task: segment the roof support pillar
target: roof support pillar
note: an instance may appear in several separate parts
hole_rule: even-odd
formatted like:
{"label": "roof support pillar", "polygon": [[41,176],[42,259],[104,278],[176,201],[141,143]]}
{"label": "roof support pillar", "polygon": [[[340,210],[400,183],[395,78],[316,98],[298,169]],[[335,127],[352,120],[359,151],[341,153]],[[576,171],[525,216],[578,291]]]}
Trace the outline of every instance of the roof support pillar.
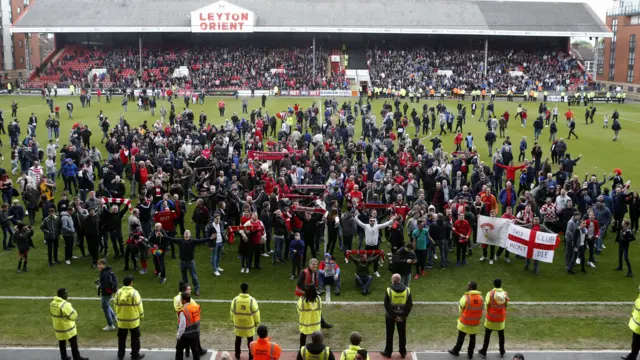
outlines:
{"label": "roof support pillar", "polygon": [[30,40],[31,34],[29,33],[25,33],[25,54],[26,68],[25,66],[26,72],[26,78],[29,79],[31,71],[30,53],[31,49],[30,44]]}
{"label": "roof support pillar", "polygon": [[489,40],[488,42],[488,37],[485,38],[484,55],[484,68],[483,66],[484,73],[485,78],[487,75],[488,55],[488,46]]}
{"label": "roof support pillar", "polygon": [[312,44],[312,66],[313,82],[315,85],[316,73],[316,40],[315,35],[313,35]]}
{"label": "roof support pillar", "polygon": [[142,38],[140,34],[139,34],[138,38],[139,48],[139,75],[142,79],[143,74],[143,70],[142,53]]}
{"label": "roof support pillar", "polygon": [[598,54],[599,38],[597,37],[595,38],[594,53],[593,72],[593,76],[592,80],[595,82],[597,81],[598,63]]}

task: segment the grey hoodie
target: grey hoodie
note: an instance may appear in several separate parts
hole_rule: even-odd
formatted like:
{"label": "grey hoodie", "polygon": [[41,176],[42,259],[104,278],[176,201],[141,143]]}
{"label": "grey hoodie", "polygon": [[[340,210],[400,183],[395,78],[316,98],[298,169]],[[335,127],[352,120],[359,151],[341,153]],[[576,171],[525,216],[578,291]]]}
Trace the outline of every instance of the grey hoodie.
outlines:
{"label": "grey hoodie", "polygon": [[71,217],[68,213],[69,212],[62,212],[61,215],[61,231],[63,236],[70,236],[75,234],[75,230],[72,218]]}

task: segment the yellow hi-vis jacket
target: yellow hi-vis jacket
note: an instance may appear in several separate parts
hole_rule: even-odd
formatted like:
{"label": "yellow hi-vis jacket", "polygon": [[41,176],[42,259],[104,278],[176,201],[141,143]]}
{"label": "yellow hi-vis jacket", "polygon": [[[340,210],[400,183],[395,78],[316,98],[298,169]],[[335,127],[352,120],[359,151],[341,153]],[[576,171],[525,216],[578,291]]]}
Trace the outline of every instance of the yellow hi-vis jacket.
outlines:
{"label": "yellow hi-vis jacket", "polygon": [[314,302],[308,302],[304,297],[300,297],[297,304],[297,309],[299,316],[299,329],[302,334],[309,335],[316,331],[321,329],[321,317],[322,305],[320,297],[317,297]]}
{"label": "yellow hi-vis jacket", "polygon": [[[344,350],[341,355],[340,360],[355,360],[356,355],[358,350],[364,349],[362,347],[354,345],[350,345],[348,349]],[[370,358],[368,354],[367,355],[367,359],[364,360],[370,360]]]}
{"label": "yellow hi-vis jacket", "polygon": [[635,334],[639,334],[640,336],[640,296],[637,296],[639,297],[635,300],[634,307],[634,308],[632,312],[632,315],[629,321],[629,327]]}
{"label": "yellow hi-vis jacket", "polygon": [[130,286],[124,286],[116,292],[114,299],[114,304],[118,328],[127,329],[134,329],[140,326],[140,319],[144,318],[144,311],[141,297],[137,291]]}
{"label": "yellow hi-vis jacket", "polygon": [[257,301],[254,298],[247,294],[240,294],[232,300],[231,304],[230,313],[231,319],[234,325],[234,332],[236,336],[243,337],[251,337],[255,335],[255,329],[260,323],[260,313]]}
{"label": "yellow hi-vis jacket", "polygon": [[306,346],[302,346],[300,350],[300,354],[303,360],[328,360],[330,356],[331,352],[329,347],[325,345],[325,348],[320,353],[316,354],[314,354],[307,350]]}
{"label": "yellow hi-vis jacket", "polygon": [[[176,313],[178,313],[183,310],[184,306],[181,301],[181,293],[178,294],[178,295],[173,298],[174,310],[175,308]],[[196,303],[192,297],[189,304],[196,304]]]}
{"label": "yellow hi-vis jacket", "polygon": [[57,340],[61,341],[70,339],[77,335],[77,330],[75,321],[77,317],[77,313],[69,302],[61,298],[56,296],[50,304],[50,314],[52,317],[53,327]]}

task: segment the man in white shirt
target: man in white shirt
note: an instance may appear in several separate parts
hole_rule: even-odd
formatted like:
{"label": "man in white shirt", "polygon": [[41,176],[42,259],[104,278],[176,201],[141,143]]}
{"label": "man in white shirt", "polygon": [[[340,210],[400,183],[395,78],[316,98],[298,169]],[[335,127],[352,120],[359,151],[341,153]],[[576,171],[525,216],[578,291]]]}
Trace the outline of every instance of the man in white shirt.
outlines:
{"label": "man in white shirt", "polygon": [[[370,217],[369,224],[365,224],[358,219],[359,213],[358,211],[355,218],[357,225],[364,229],[365,237],[365,250],[379,250],[379,233],[380,229],[385,228],[391,225],[394,221],[396,217],[395,215],[391,216],[387,222],[380,224],[376,224],[376,217]],[[374,264],[374,271],[376,276],[380,278],[380,274],[378,272],[378,264],[376,261]]]}
{"label": "man in white shirt", "polygon": [[217,211],[213,215],[214,220],[210,224],[205,235],[211,239],[210,245],[211,255],[211,263],[213,267],[215,276],[221,276],[220,272],[225,271],[219,267],[220,260],[222,253],[225,239],[224,226],[220,219],[221,217],[221,213]]}
{"label": "man in white shirt", "polygon": [[560,195],[557,196],[555,201],[556,211],[559,215],[566,207],[568,202],[571,198],[570,197],[566,195],[566,190],[562,188]]}

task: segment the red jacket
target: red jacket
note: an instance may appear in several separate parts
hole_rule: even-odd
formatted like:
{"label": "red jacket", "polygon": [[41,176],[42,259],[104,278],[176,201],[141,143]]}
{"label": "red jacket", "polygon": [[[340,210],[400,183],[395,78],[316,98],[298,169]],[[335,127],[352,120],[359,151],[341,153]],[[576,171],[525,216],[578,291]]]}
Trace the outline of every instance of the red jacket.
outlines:
{"label": "red jacket", "polygon": [[598,221],[597,220],[593,220],[593,221],[588,219],[587,221],[586,219],[586,226],[587,230],[589,228],[591,223],[593,223],[594,227],[594,236],[595,238],[599,237],[600,234]]}
{"label": "red jacket", "polygon": [[459,236],[459,242],[464,243],[468,242],[468,239],[471,233],[471,228],[469,223],[465,220],[457,220],[454,222],[453,229],[454,233]]}

